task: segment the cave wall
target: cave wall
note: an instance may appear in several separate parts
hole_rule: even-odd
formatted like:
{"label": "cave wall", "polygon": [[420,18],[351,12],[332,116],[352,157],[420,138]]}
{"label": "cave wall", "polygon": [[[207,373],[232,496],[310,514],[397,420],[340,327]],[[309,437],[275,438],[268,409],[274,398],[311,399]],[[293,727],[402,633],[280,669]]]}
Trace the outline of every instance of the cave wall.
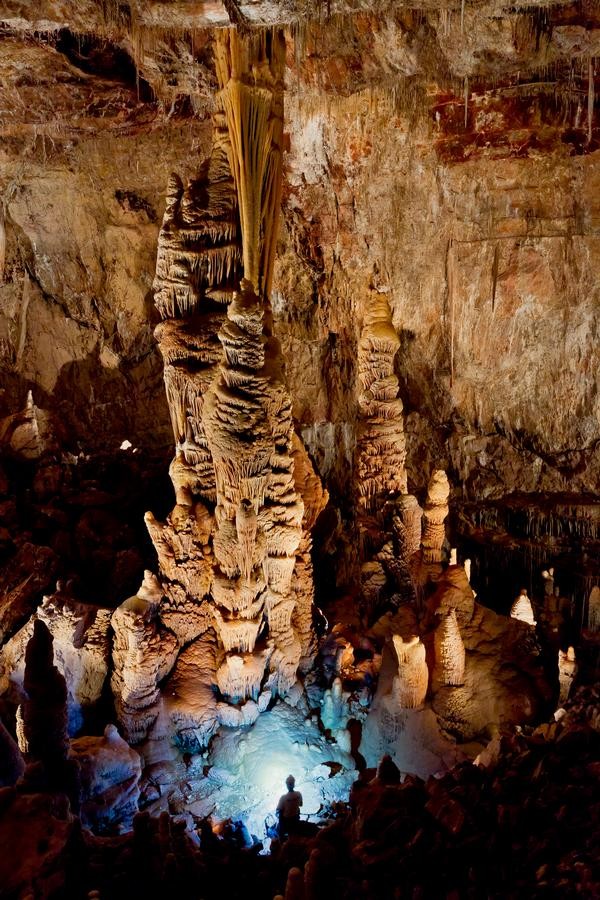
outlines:
{"label": "cave wall", "polygon": [[[356,347],[365,310],[374,291],[386,292],[401,341],[396,366],[405,405],[410,487],[422,490],[433,468],[448,466],[452,483],[472,500],[514,490],[595,491],[599,469],[598,322],[600,243],[600,156],[594,91],[594,54],[600,55],[600,18],[592,3],[554,3],[538,9],[515,4],[508,12],[495,3],[439,4],[364,4],[361,12],[290,25],[286,107],[287,151],[282,221],[272,301],[299,430],[334,498],[349,494],[356,427]],[[68,447],[115,447],[125,440],[161,451],[172,442],[150,302],[157,236],[169,171],[190,174],[209,150],[213,81],[210,31],[190,31],[177,3],[161,30],[149,19],[134,31],[131,21],[108,20],[94,3],[87,12],[70,7],[42,27],[26,2],[2,17],[0,191],[7,248],[0,291],[1,413],[22,408],[29,387],[38,406],[55,411]]]}

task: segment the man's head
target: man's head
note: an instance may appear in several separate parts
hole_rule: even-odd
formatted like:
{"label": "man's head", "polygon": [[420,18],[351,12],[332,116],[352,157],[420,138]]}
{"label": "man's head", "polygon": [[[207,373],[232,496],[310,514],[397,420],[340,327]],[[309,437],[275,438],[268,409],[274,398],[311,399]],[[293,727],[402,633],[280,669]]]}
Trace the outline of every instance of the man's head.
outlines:
{"label": "man's head", "polygon": [[286,785],[289,791],[293,791],[295,784],[295,779],[293,775],[289,775],[286,779]]}

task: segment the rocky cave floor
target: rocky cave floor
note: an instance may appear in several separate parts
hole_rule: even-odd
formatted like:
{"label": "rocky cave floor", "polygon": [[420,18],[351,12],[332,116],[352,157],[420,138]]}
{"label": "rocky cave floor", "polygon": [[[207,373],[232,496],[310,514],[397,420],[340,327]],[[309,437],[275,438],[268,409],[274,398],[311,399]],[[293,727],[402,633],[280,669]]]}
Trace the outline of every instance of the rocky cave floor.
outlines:
{"label": "rocky cave floor", "polygon": [[[579,633],[580,601],[576,592],[554,605],[554,615],[545,610],[544,583],[539,574],[533,590],[540,645],[552,688],[522,727],[515,725],[472,735],[432,727],[432,709],[404,711],[402,773],[391,761],[376,768],[384,744],[358,746],[370,704],[357,692],[352,710],[360,732],[338,733],[332,685],[340,655],[354,647],[353,666],[370,665],[388,636],[412,618],[402,606],[378,616],[369,628],[357,613],[356,600],[347,594],[322,600],[321,649],[316,670],[306,679],[306,695],[293,694],[262,715],[251,728],[220,730],[207,749],[195,753],[181,746],[146,770],[141,797],[127,809],[128,828],[117,820],[129,801],[124,784],[131,771],[116,772],[114,760],[104,773],[104,787],[124,796],[102,799],[121,812],[102,820],[96,834],[81,824],[68,778],[48,779],[31,764],[18,784],[0,789],[3,854],[0,875],[3,897],[82,897],[171,896],[285,898],[350,897],[514,897],[595,896],[600,888],[598,857],[600,746],[600,692],[588,683],[597,679],[598,645],[590,631],[578,645],[579,669],[564,711],[551,715],[558,702],[556,651]],[[7,460],[2,475],[2,582],[7,600],[2,609],[4,635],[14,634],[36,609],[40,593],[52,593],[58,571],[64,577],[62,592],[77,599],[77,608],[113,607],[138,584],[144,568],[154,563],[152,547],[138,524],[149,493],[167,508],[171,500],[162,459],[150,460],[128,448],[111,457],[61,459],[52,453],[38,461]],[[564,540],[595,541],[593,521],[583,536],[571,525],[539,527],[539,503],[524,518],[538,521],[536,534],[520,517],[494,555],[502,516],[483,507],[469,512],[464,547],[488,546],[478,563],[484,595],[486,564],[499,573],[509,557],[513,571],[505,593],[521,582],[536,546],[535,562],[571,561],[562,571],[566,583],[576,586],[580,555],[570,556]],[[302,830],[283,843],[276,838],[274,809],[288,771],[293,771],[305,800]],[[77,732],[99,736],[114,716],[110,695],[103,691],[96,705],[70,725]],[[2,707],[3,721],[14,724],[15,700],[5,680]],[[4,784],[13,784],[8,744],[3,749]],[[347,698],[357,671],[344,677],[342,701]],[[324,690],[328,685],[333,706],[323,710]],[[379,670],[380,684],[390,677],[385,664]],[[227,823],[244,822],[246,832]]]}

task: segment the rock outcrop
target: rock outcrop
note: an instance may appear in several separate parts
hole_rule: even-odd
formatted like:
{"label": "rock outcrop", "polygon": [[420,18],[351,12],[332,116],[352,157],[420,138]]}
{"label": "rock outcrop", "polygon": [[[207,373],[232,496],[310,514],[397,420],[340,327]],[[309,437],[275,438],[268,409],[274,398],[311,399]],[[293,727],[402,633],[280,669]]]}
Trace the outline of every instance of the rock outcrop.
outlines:
{"label": "rock outcrop", "polygon": [[77,763],[79,792],[79,814],[83,825],[97,833],[107,833],[131,830],[134,815],[138,812],[140,789],[139,785],[142,769],[140,756],[120,737],[115,726],[108,724],[102,737],[81,737],[70,742],[69,758]]}

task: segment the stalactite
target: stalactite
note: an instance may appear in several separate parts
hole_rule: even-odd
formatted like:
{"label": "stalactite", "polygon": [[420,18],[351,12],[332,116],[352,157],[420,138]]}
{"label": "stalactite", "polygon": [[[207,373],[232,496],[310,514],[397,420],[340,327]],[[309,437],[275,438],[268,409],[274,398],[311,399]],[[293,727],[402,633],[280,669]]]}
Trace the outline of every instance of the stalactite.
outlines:
{"label": "stalactite", "polygon": [[283,79],[285,56],[285,43],[281,29],[261,31],[250,37],[243,37],[234,29],[225,29],[217,33],[215,52],[218,79],[221,87],[220,101],[225,115],[230,139],[228,147],[230,167],[235,179],[239,203],[243,243],[244,277],[265,297],[270,293],[281,191],[283,120]]}

